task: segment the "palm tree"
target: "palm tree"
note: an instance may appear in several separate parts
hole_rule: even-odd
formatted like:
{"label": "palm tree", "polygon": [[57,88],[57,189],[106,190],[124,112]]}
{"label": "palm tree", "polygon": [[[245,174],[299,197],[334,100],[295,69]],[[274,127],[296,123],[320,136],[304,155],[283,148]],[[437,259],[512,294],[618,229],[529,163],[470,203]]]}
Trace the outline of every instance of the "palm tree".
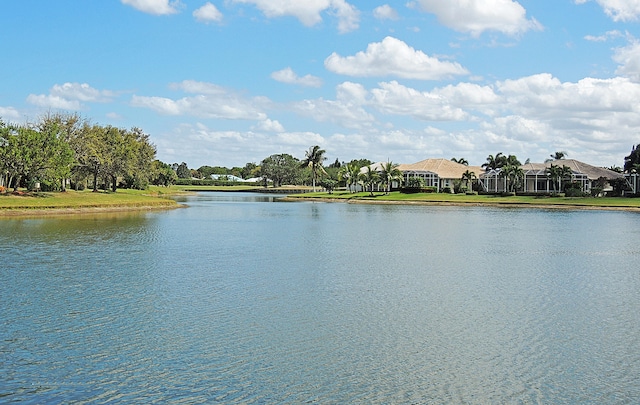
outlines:
{"label": "palm tree", "polygon": [[466,170],[461,176],[461,180],[465,182],[467,189],[467,190],[471,190],[472,186],[471,182],[476,179],[477,179],[477,177],[473,171]]}
{"label": "palm tree", "polygon": [[524,177],[524,172],[520,166],[516,165],[509,164],[501,168],[500,175],[502,177],[504,177],[507,183],[507,191],[511,192],[515,192],[516,188],[519,188],[520,182]]}
{"label": "palm tree", "polygon": [[379,176],[383,185],[385,184],[386,194],[389,194],[393,180],[402,180],[402,172],[398,169],[398,165],[389,161],[382,164],[381,169]]}
{"label": "palm tree", "polygon": [[506,158],[501,151],[499,153],[495,155],[495,158],[492,154],[487,157],[487,162],[481,165],[483,166],[480,166],[484,168],[487,170],[495,170],[504,166],[505,160]]}
{"label": "palm tree", "polygon": [[355,192],[355,187],[358,181],[358,177],[360,172],[360,167],[355,163],[349,163],[340,167],[339,174],[339,180],[344,181],[350,192]]}
{"label": "palm tree", "polygon": [[365,172],[360,174],[359,178],[362,183],[365,190],[369,187],[371,196],[373,196],[373,186],[379,182],[379,176],[377,171],[372,170],[371,166],[367,166]]}
{"label": "palm tree", "polygon": [[318,144],[309,148],[309,150],[305,152],[305,159],[301,163],[301,168],[308,167],[311,169],[313,190],[315,193],[316,189],[316,180],[318,173],[327,174],[323,167],[322,162],[327,159],[324,155],[326,151],[319,148]]}
{"label": "palm tree", "polygon": [[568,153],[564,151],[558,151],[553,154],[550,155],[550,158],[545,160],[545,164],[547,162],[558,160],[561,160],[568,156]]}
{"label": "palm tree", "polygon": [[551,183],[553,186],[553,192],[556,193],[559,191],[556,188],[556,184],[560,185],[558,184],[560,180],[562,177],[562,168],[559,166],[552,164],[548,167],[544,171],[548,178],[551,179]]}
{"label": "palm tree", "polygon": [[463,165],[468,166],[469,163],[468,162],[465,158],[459,158],[457,159],[454,157],[450,160],[456,163],[463,164]]}

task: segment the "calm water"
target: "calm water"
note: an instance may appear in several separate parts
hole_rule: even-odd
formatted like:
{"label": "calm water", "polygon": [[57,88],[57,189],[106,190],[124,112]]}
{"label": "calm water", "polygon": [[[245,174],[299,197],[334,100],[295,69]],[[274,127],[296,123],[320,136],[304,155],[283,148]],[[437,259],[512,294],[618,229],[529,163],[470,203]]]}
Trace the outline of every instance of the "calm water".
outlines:
{"label": "calm water", "polygon": [[209,193],[188,198],[188,209],[149,213],[0,221],[0,402],[49,403],[87,402],[132,403],[473,403],[638,403],[640,396],[640,217],[637,213],[446,207],[374,206],[333,203],[282,203],[269,196]]}

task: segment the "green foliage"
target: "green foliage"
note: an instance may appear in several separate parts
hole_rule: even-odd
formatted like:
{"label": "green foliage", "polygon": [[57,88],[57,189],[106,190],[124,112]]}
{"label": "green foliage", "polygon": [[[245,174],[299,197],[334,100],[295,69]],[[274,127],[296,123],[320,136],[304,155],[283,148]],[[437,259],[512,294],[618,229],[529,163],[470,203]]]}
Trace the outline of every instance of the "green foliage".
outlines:
{"label": "green foliage", "polygon": [[8,126],[0,122],[0,169],[4,175],[3,184],[11,184],[16,188],[20,186],[39,183],[42,189],[53,190],[64,190],[68,181],[76,185],[83,184],[92,174],[95,191],[100,180],[110,184],[114,192],[119,178],[128,177],[131,184],[141,187],[148,183],[151,165],[156,153],[155,146],[149,142],[149,136],[136,127],[128,130],[89,124],[76,115],[49,114],[42,117],[34,124],[15,126]]}
{"label": "green foliage", "polygon": [[260,176],[262,176],[265,181],[268,180],[272,181],[275,188],[285,184],[295,184],[301,176],[300,161],[291,155],[287,154],[274,154],[262,160],[260,167]]}
{"label": "green foliage", "polygon": [[186,163],[184,162],[183,162],[177,166],[176,173],[179,179],[190,179],[191,177],[191,172]]}
{"label": "green foliage", "polygon": [[309,150],[305,152],[305,159],[301,161],[300,167],[304,168],[305,167],[309,168],[311,172],[312,182],[314,192],[318,175],[327,173],[323,167],[323,161],[326,160],[325,154],[325,150],[321,149],[318,145],[316,145],[309,148]]}

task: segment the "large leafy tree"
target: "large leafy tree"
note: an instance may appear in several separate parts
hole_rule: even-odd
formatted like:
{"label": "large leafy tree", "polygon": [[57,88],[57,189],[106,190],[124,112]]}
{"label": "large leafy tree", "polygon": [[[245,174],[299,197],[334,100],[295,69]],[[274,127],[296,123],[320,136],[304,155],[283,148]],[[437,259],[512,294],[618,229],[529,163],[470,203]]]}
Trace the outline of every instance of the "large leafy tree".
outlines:
{"label": "large leafy tree", "polygon": [[297,181],[300,161],[291,155],[287,154],[274,154],[262,160],[260,167],[262,177],[266,179],[270,179],[273,183],[275,187],[279,187],[284,184],[293,184]]}
{"label": "large leafy tree", "polygon": [[309,150],[305,152],[305,158],[301,162],[300,167],[308,167],[311,171],[313,191],[316,192],[316,181],[317,177],[321,174],[325,174],[326,172],[323,167],[323,163],[326,159],[325,154],[326,151],[322,149],[317,145],[316,145],[309,148]]}

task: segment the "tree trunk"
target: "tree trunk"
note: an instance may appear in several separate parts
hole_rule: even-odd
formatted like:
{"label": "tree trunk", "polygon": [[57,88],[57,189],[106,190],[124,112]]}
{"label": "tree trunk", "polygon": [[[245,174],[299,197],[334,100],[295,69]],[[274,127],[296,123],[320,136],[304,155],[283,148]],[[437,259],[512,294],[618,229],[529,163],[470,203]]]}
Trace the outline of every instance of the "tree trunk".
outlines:
{"label": "tree trunk", "polygon": [[93,192],[97,192],[98,190],[97,186],[98,180],[98,170],[96,169],[93,174],[94,174],[93,185]]}
{"label": "tree trunk", "polygon": [[114,192],[115,193],[117,189],[117,176],[113,175],[111,176],[112,180],[112,192]]}

